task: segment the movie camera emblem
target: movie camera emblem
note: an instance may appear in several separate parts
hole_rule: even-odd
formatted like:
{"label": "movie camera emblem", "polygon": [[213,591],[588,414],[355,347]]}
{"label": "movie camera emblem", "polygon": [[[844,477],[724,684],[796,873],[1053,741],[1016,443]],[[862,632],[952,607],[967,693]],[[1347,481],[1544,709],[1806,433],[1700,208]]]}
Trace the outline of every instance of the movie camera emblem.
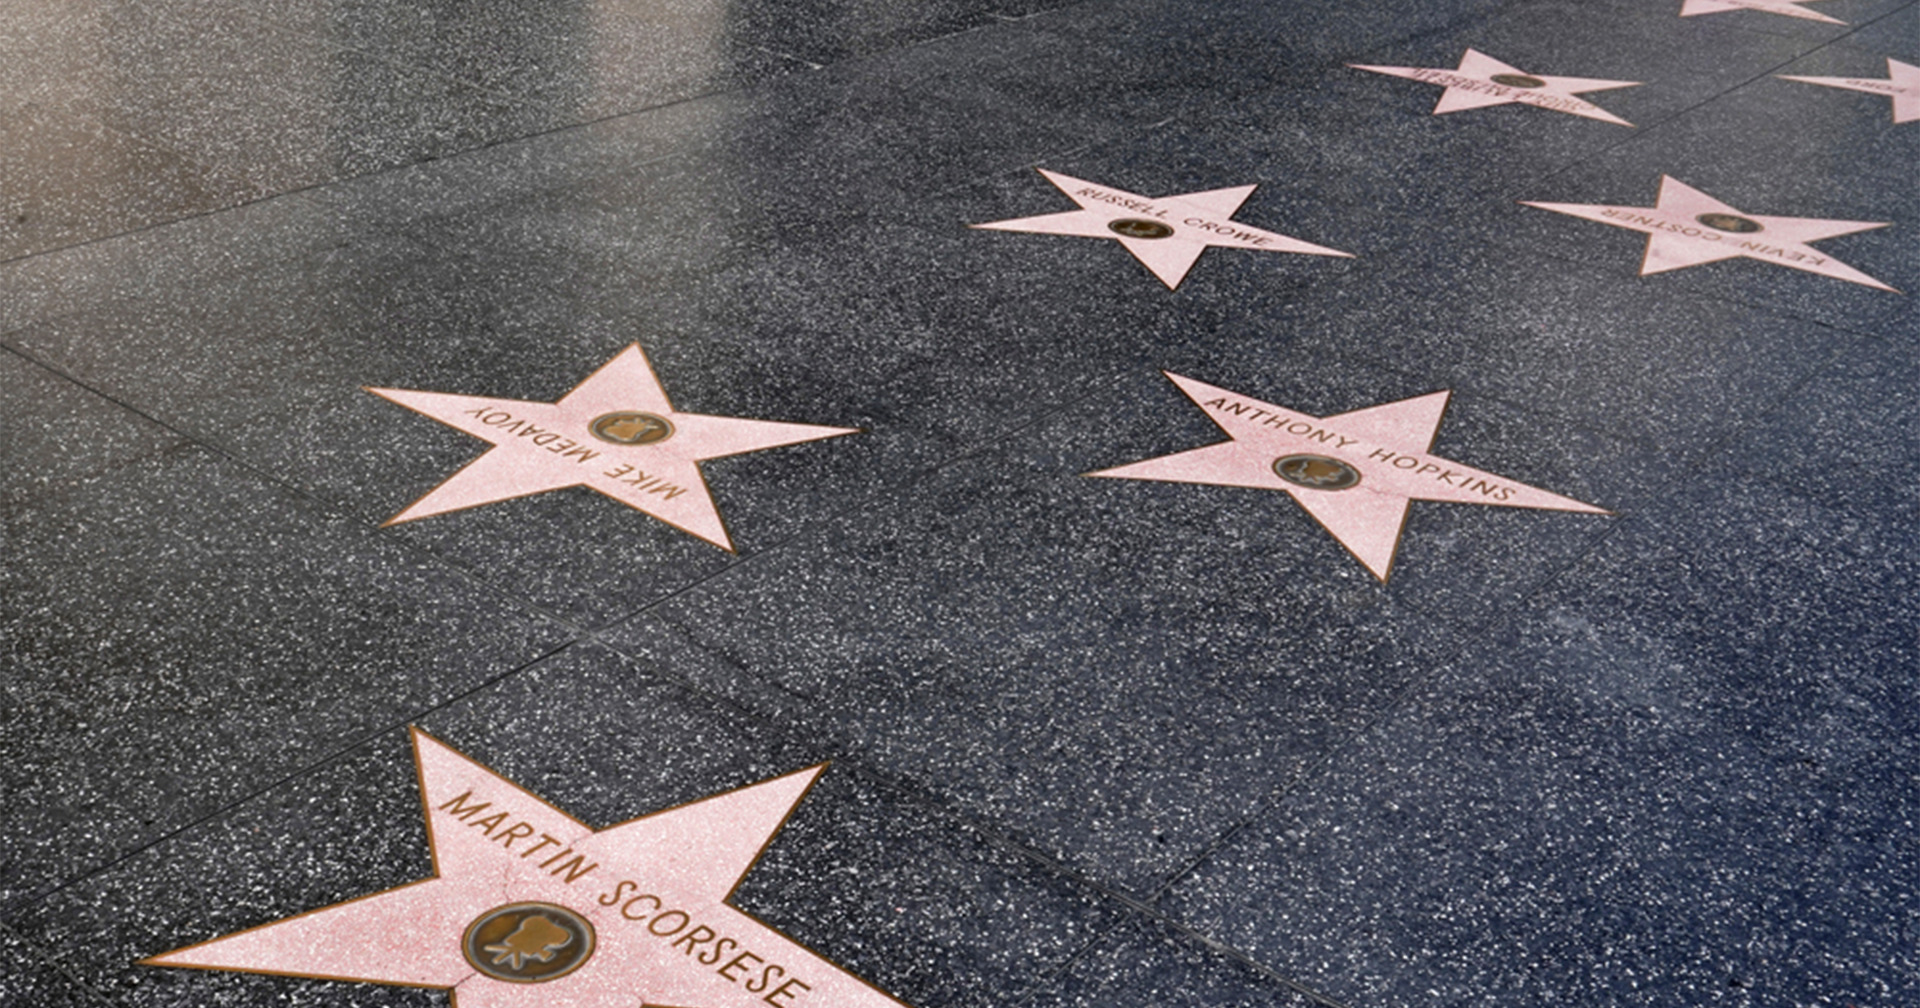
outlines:
{"label": "movie camera emblem", "polygon": [[511,983],[540,983],[557,979],[575,971],[593,955],[596,942],[595,931],[585,918],[559,905],[537,902],[504,905],[483,913],[470,924],[462,940],[462,950],[469,964],[486,976]]}
{"label": "movie camera emblem", "polygon": [[1343,461],[1325,456],[1301,454],[1282,457],[1273,463],[1272,469],[1280,478],[1295,485],[1316,490],[1333,491],[1348,489],[1361,483],[1361,474],[1357,469]]}
{"label": "movie camera emblem", "polygon": [[673,424],[666,418],[652,413],[624,411],[605,414],[595,418],[589,428],[594,437],[606,442],[626,446],[639,446],[659,443],[671,437],[674,432]]}
{"label": "movie camera emblem", "polygon": [[1720,231],[1734,233],[1750,233],[1762,231],[1762,225],[1748,218],[1726,213],[1711,212],[1700,214],[1695,218],[1698,223]]}
{"label": "movie camera emblem", "polygon": [[1134,218],[1123,218],[1108,222],[1107,228],[1123,237],[1139,239],[1162,239],[1170,237],[1175,233],[1173,228],[1158,221]]}

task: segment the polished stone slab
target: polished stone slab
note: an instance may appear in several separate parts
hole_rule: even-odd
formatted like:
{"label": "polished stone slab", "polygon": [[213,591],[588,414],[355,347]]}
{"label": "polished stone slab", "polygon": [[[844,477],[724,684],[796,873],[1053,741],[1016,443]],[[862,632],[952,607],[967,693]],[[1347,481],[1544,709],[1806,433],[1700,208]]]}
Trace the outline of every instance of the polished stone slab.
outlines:
{"label": "polished stone slab", "polygon": [[[1435,117],[1433,97],[1419,88],[1350,68],[1346,63],[1433,66],[1456,61],[1467,48],[1494,53],[1517,65],[1550,64],[1586,76],[1648,82],[1608,94],[1608,109],[1645,129],[1786,63],[1808,47],[1783,38],[1709,27],[1706,34],[1729,41],[1727,58],[1706,62],[1692,58],[1701,41],[1678,38],[1603,6],[1567,3],[1527,5],[1497,18],[1475,17],[1405,42],[1276,59],[1289,43],[1276,40],[1268,53],[1245,55],[1266,68],[1261,74],[1240,73],[1231,84],[1208,79],[1206,88],[1173,76],[1175,68],[1208,67],[1222,76],[1247,64],[1227,58],[1218,47],[1237,43],[1207,38],[1203,53],[1179,48],[1196,44],[1180,32],[1141,40],[1123,33],[1122,22],[1102,18],[1058,30],[1084,45],[1103,44],[1116,50],[1108,59],[1132,70],[1120,80],[1168,110],[1169,125],[1142,136],[1118,165],[1100,170],[1047,165],[1078,177],[1127,184],[1121,172],[1138,163],[1175,165],[1201,149],[1214,176],[1299,184],[1319,198],[1351,205],[1373,233],[1368,239],[1314,239],[1361,254],[1384,241],[1419,241],[1420,228],[1397,229],[1435,211],[1461,211],[1487,199],[1507,199],[1514,184],[1578,162],[1631,136],[1622,127],[1515,106]],[[1097,79],[1118,72],[1097,62],[1089,70]]]}
{"label": "polished stone slab", "polygon": [[432,988],[502,1006],[549,1003],[554,997],[608,1005],[633,999],[788,1005],[812,995],[855,1006],[900,1006],[900,1002],[833,965],[726,901],[825,769],[822,763],[595,830],[418,728],[410,730],[434,869],[432,877],[144,959],[139,965],[222,970]]}
{"label": "polished stone slab", "polygon": [[1685,0],[1680,11],[1682,17],[1739,11],[1781,16],[1844,26],[1845,22],[1804,5],[1823,0]]}
{"label": "polished stone slab", "polygon": [[1207,249],[1215,247],[1349,258],[1352,254],[1235,222],[1230,218],[1253,192],[1257,184],[1154,197],[1120,191],[1041,169],[1042,176],[1076,203],[1080,209],[1024,218],[976,223],[972,228],[1114,240],[1169,288],[1174,290]]}
{"label": "polished stone slab", "polygon": [[1199,1008],[1223,1005],[1302,1008],[1326,1003],[1295,990],[1247,962],[1225,954],[1162,923],[1141,920],[1126,922],[1080,956],[1050,982],[1049,988],[1027,1003],[1039,1008],[1085,1008],[1135,1000],[1153,1004]]}
{"label": "polished stone slab", "polygon": [[1843,41],[1844,46],[1875,50],[1897,55],[1903,51],[1912,56],[1916,29],[1920,29],[1920,5],[1908,3],[1890,12],[1868,19],[1862,19]]}
{"label": "polished stone slab", "polygon": [[[1689,0],[1381,0],[1318,4],[941,0],[907,4],[365,0],[31,0],[0,11],[0,118],[13,141],[0,215],[0,514],[0,640],[20,669],[0,683],[11,853],[0,859],[0,998],[93,1005],[439,1004],[442,993],[381,985],[137,966],[139,960],[420,879],[432,871],[405,727],[414,723],[593,829],[828,762],[730,904],[915,1007],[1089,1004],[1898,1004],[1913,1000],[1913,781],[1913,298],[1751,261],[1638,274],[1648,239],[1520,203],[1649,205],[1666,175],[1724,202],[1701,212],[1887,223],[1810,246],[1889,286],[1913,291],[1915,131],[1877,98],[1780,78],[1859,77],[1920,58],[1912,0],[1811,1],[1846,26],[1748,9],[1682,17]],[[380,526],[488,447],[362,389],[552,403],[638,343],[673,405],[593,412],[613,436],[644,441],[675,413],[798,421],[863,433],[700,463],[737,554],[577,487]],[[1269,482],[1256,487],[1088,478],[1225,437],[1163,371],[1231,391],[1238,405],[1305,419],[1448,404],[1430,451],[1615,515],[1411,503],[1385,583]],[[1108,240],[984,232],[969,225],[1073,210],[1040,171],[1157,209],[1159,193],[1213,193],[1247,235],[1289,234],[1354,257],[1209,254],[1157,278]],[[1499,76],[1641,83],[1576,94],[1631,126],[1511,102],[1433,114],[1449,81],[1485,101]],[[1284,470],[1310,482],[1341,475],[1330,451]]]}
{"label": "polished stone slab", "polygon": [[[167,970],[132,965],[133,960],[218,931],[228,931],[415,879],[431,870],[406,733],[396,728],[372,737],[319,767],[261,790],[244,803],[14,917],[20,932],[60,948],[63,967],[88,970],[108,995],[147,1004],[247,1004],[288,996],[369,1005],[423,1004],[433,999],[420,991],[238,973]],[[918,1007],[978,1002],[982,990],[1017,992],[1063,962],[1116,919],[1084,892],[910,794],[838,763],[829,767],[731,898],[735,905]],[[597,828],[630,818],[636,805],[669,807],[821,759],[820,747],[780,724],[741,716],[596,648],[575,648],[437,712],[424,726]],[[123,902],[132,893],[144,894],[131,913]]]}
{"label": "polished stone slab", "polygon": [[808,63],[756,44],[737,30],[735,5],[706,2],[529,5],[495,1],[454,5],[424,2],[372,3],[361,0],[331,0],[321,3],[234,3],[229,0],[166,0],[196,13],[236,11],[311,39],[337,44],[540,107],[557,122],[589,121],[744,86],[808,68]]}
{"label": "polished stone slab", "polygon": [[1920,376],[1909,347],[1902,342],[1890,341],[1863,345],[1836,358],[1730,440],[1716,463],[1727,471],[1725,478],[1777,482],[1811,491],[1851,512],[1885,522],[1911,521],[1920,507],[1910,489],[1920,474],[1920,446],[1915,443],[1920,427],[1920,400],[1915,391]]}
{"label": "polished stone slab", "polygon": [[[1683,0],[1679,15],[1693,20],[1712,15],[1742,30],[1783,35],[1824,42],[1846,37],[1861,28],[1909,6],[1908,0],[1810,0],[1820,6],[1803,6],[1809,0]],[[1615,3],[1633,2],[1629,0],[1610,0]]]}
{"label": "polished stone slab", "polygon": [[[1849,264],[1897,290],[1913,290],[1913,228],[1920,219],[1910,188],[1899,184],[1920,141],[1878,115],[1834,114],[1830,92],[1767,76],[1756,80],[1589,160],[1514,194],[1520,200],[1643,206],[1664,174],[1750,213],[1889,223],[1884,227],[1821,242],[1820,254]],[[1835,291],[1830,280],[1767,269],[1756,263],[1735,260],[1631,281],[1639,288],[1682,296],[1763,305],[1872,336],[1912,316],[1912,298],[1852,284]],[[1550,256],[1594,267],[1609,261],[1620,264],[1607,274],[1632,279],[1645,238],[1626,233],[1584,240],[1567,229],[1581,222],[1525,222],[1503,211],[1482,221],[1483,230]],[[1781,66],[1780,73],[1821,73],[1843,55],[1835,51]],[[1772,140],[1782,122],[1795,124],[1790,135]]]}
{"label": "polished stone slab", "polygon": [[1167,377],[1230,436],[1227,441],[1092,472],[1089,476],[1267,489],[1285,492],[1383,582],[1387,581],[1412,500],[1424,500],[1600,514],[1604,509],[1532,487],[1430,453],[1451,392],[1447,390],[1322,417],[1248,398],[1241,394],[1168,372]]}
{"label": "polished stone slab", "polygon": [[1893,123],[1900,124],[1920,119],[1920,67],[1887,57],[1885,77],[1866,76],[1832,77],[1780,75],[1781,79],[1886,97],[1890,101]]}
{"label": "polished stone slab", "polygon": [[1531,601],[1517,619],[1417,691],[1363,743],[1178,885],[1160,907],[1182,920],[1348,1002],[1444,998],[1478,1004],[1489,995],[1629,1004],[1898,1001],[1912,996],[1913,855],[1898,842],[1914,800],[1910,710],[1892,699],[1909,685],[1913,644],[1901,611],[1920,565],[1910,534],[1872,512],[1821,502],[1783,484],[1700,483],[1682,506],[1607,539],[1589,563]]}
{"label": "polished stone slab", "polygon": [[[432,472],[452,473],[473,458],[472,442],[456,432],[415,428],[360,386],[492,388],[517,399],[558,398],[590,368],[633,338],[564,295],[516,287],[470,286],[463,259],[429,256],[407,239],[377,236],[341,255],[334,250],[204,286],[178,304],[156,305],[138,299],[65,316],[9,338],[152,414],[373,525],[386,520],[431,486]],[[703,546],[638,514],[626,517],[577,506],[571,490],[548,500],[512,501],[474,523],[398,532],[483,577],[515,585],[536,604],[591,621],[615,619],[671,588],[656,564],[684,567],[683,579],[725,564]],[[774,465],[790,474],[766,486],[764,504],[800,516],[788,503],[796,490],[846,492],[849,471],[879,474],[868,452],[856,451],[838,475],[819,472],[815,455]],[[723,500],[731,496],[729,472],[757,483],[765,465],[744,459],[709,464],[709,479]],[[696,412],[711,412],[701,385],[675,367],[675,401]],[[792,533],[754,520],[757,507],[741,513],[754,546]],[[815,411],[821,402],[814,391],[790,384],[787,411]],[[748,415],[783,393],[752,381]],[[430,481],[423,485],[394,483],[396,467]],[[581,355],[562,354],[556,335],[579,341]],[[505,355],[482,349],[503,339],[523,350]],[[857,416],[843,426],[870,426]]]}
{"label": "polished stone slab", "polygon": [[1524,205],[1645,233],[1649,236],[1640,269],[1641,276],[1736,258],[1742,258],[1806,271],[1897,294],[1897,290],[1811,247],[1814,241],[1885,227],[1890,222],[1839,220],[1747,214],[1669,176],[1662,176],[1655,206],[1611,206],[1524,201]]}
{"label": "polished stone slab", "polygon": [[0,260],[9,260],[241,204],[254,196],[249,189],[174,150],[115,129],[87,114],[58,115],[31,107],[8,111],[0,125],[0,172],[9,182],[0,199]]}
{"label": "polished stone slab", "polygon": [[[171,173],[186,176],[202,191],[192,203],[166,196],[162,178],[132,177],[119,183],[136,187],[125,199],[145,212],[124,222],[104,215],[83,236],[89,238],[350,176],[464,151],[559,124],[551,113],[423,70],[387,61],[330,40],[297,36],[225,8],[170,11],[158,6],[86,2],[57,16],[30,14],[7,73],[14,92],[59,124],[92,124],[124,139],[98,156],[183,163]],[[78,184],[69,176],[63,180],[68,191],[88,195],[111,188],[104,181]]]}
{"label": "polished stone slab", "polygon": [[1589,92],[1637,86],[1645,82],[1532,74],[1469,47],[1455,67],[1412,67],[1351,64],[1353,68],[1439,85],[1444,89],[1434,109],[1434,115],[1517,103],[1630,127],[1632,124],[1577,96]]}
{"label": "polished stone slab", "polygon": [[95,476],[102,469],[115,469],[149,457],[163,455],[185,443],[179,435],[15,353],[0,349],[0,412],[10,418],[5,468],[0,468],[0,502],[24,502],[67,483]]}
{"label": "polished stone slab", "polygon": [[148,300],[160,303],[179,302],[203,283],[304,256],[321,255],[354,241],[355,225],[321,209],[299,195],[288,195],[172,222],[94,242],[70,246],[0,263],[0,333],[9,333],[35,323],[114,302]]}
{"label": "polished stone slab", "polygon": [[374,388],[367,391],[488,442],[492,447],[383,524],[390,525],[525,496],[580,486],[588,487],[731,552],[733,545],[698,464],[703,461],[855,433],[859,430],[676,411],[639,345],[633,343],[552,404],[491,396]]}
{"label": "polished stone slab", "polygon": [[564,642],[557,628],[510,605],[489,589],[313,507],[313,502],[197,445],[116,461],[107,449],[75,446],[97,462],[92,470],[8,504],[4,519],[9,561],[0,572],[0,590],[16,614],[0,631],[12,668],[7,686],[14,702],[0,717],[10,754],[4,772],[12,853],[0,897],[10,905],[94,870],[226,806],[265,781],[296,772],[360,737],[517,667]]}
{"label": "polished stone slab", "polygon": [[[1160,366],[1180,374],[1268,373],[1282,363],[1295,388],[1314,389],[1349,362],[1391,373],[1403,397],[1447,388],[1535,416],[1534,433],[1522,443],[1510,419],[1453,440],[1454,424],[1473,421],[1473,414],[1455,406],[1434,450],[1625,514],[1690,482],[1693,469],[1719,440],[1773,406],[1782,395],[1863,337],[1751,307],[1622,289],[1591,270],[1501,243],[1477,243],[1469,233],[1367,259],[1361,266],[1368,280],[1315,290],[1310,296],[1274,297],[1248,304],[1234,322],[1159,357]],[[1355,388],[1348,398],[1296,404],[1315,414],[1367,405],[1366,394]],[[1490,440],[1515,449],[1498,459],[1481,454]],[[1553,457],[1553,475],[1530,467]]]}
{"label": "polished stone slab", "polygon": [[0,995],[10,1004],[45,1006],[49,1008],[97,1008],[105,1002],[89,989],[83,980],[47,962],[31,942],[5,926],[0,924]]}
{"label": "polished stone slab", "polygon": [[760,710],[813,724],[876,764],[941,793],[1047,853],[1128,891],[1146,892],[1302,769],[1393,696],[1399,684],[1450,651],[1450,634],[1422,609],[1486,618],[1580,553],[1599,528],[1568,529],[1540,514],[1537,521],[1472,521],[1495,509],[1423,509],[1408,530],[1405,570],[1427,572],[1388,593],[1312,522],[1272,496],[1234,488],[1132,485],[1073,476],[1164,443],[1180,448],[1218,432],[1151,372],[1116,396],[1077,405],[1006,449],[943,470],[892,508],[851,516],[662,603],[613,633],[617,646]]}
{"label": "polished stone slab", "polygon": [[[384,61],[350,49],[316,50],[311,43],[247,20],[222,18],[206,23],[157,22],[142,45],[167,48],[181,59],[223,68],[217,78],[183,81],[167,75],[133,82],[99,113],[110,125],[195,159],[219,165],[223,177],[235,179],[262,197],[457,153],[560,125],[551,113],[419,70]],[[145,52],[128,55],[137,67],[154,67],[154,58]],[[170,91],[191,86],[193,99],[174,98]]]}

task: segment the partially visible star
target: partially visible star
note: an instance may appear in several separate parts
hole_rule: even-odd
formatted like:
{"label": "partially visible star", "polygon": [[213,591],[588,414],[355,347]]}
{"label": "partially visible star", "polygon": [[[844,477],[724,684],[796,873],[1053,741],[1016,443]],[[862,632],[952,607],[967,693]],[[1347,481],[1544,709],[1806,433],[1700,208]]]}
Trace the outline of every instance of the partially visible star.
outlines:
{"label": "partially visible star", "polygon": [[1779,75],[1782,79],[1887,96],[1892,100],[1893,121],[1897,124],[1920,120],[1920,68],[1887,57],[1889,77],[1885,79],[1820,77]]}
{"label": "partially visible star", "polygon": [[1838,19],[1800,7],[1803,3],[1825,2],[1825,0],[1685,0],[1679,16],[1685,17],[1739,10],[1749,10],[1835,24],[1846,24]]}
{"label": "partially visible star", "polygon": [[1434,110],[1435,115],[1476,108],[1512,103],[1529,105],[1626,126],[1633,124],[1575,96],[1585,92],[1637,86],[1642,82],[1619,81],[1529,74],[1470,48],[1463,55],[1457,68],[1423,68],[1348,64],[1354,68],[1444,86],[1444,90]]}
{"label": "partially visible star", "polygon": [[143,960],[146,965],[200,968],[445,989],[457,1008],[634,1008],[641,1005],[698,1008],[805,1008],[809,1005],[898,1008],[906,1006],[727,902],[730,895],[825,767],[816,766],[596,831],[416,728],[413,743],[434,869],[432,877]]}
{"label": "partially visible star", "polygon": [[1429,452],[1451,393],[1446,390],[1321,418],[1284,408],[1166,371],[1166,376],[1231,438],[1227,441],[1088,474],[1094,476],[1280,490],[1288,494],[1382,582],[1388,579],[1412,499],[1601,514],[1606,510],[1436,456]]}
{"label": "partially visible star", "polygon": [[555,403],[386,388],[367,388],[371,392],[491,443],[493,447],[386,523],[390,525],[451,511],[572,486],[585,486],[730,551],[733,546],[697,463],[704,460],[855,433],[854,429],[693,414],[675,410],[638,345],[632,345]]}
{"label": "partially visible star", "polygon": [[1214,246],[1254,250],[1352,258],[1351,254],[1231,221],[1231,216],[1257,187],[1250,185],[1151,198],[1040,169],[1041,175],[1080,205],[1080,210],[970,225],[975,228],[1075,236],[1116,240],[1170,289],[1176,288],[1205,249]]}
{"label": "partially visible star", "polygon": [[1769,216],[1746,214],[1670,177],[1662,176],[1657,205],[1651,208],[1521,201],[1526,205],[1647,233],[1649,237],[1640,276],[1742,256],[1898,293],[1889,286],[1810,247],[1813,241],[1884,227],[1886,223]]}

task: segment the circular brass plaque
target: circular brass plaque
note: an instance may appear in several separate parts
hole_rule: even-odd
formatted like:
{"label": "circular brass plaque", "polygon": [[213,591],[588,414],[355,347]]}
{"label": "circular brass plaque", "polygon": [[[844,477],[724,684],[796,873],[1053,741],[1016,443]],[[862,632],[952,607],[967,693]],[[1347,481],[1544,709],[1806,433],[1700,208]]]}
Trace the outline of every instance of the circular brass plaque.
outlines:
{"label": "circular brass plaque", "polygon": [[1504,86],[1527,89],[1535,89],[1545,87],[1546,83],[1544,80],[1530,76],[1518,74],[1498,74],[1488,78],[1493,82]]}
{"label": "circular brass plaque", "polygon": [[593,954],[596,936],[590,922],[572,911],[553,904],[530,902],[500,906],[481,915],[468,926],[461,947],[469,963],[482,973],[495,979],[517,983],[537,983],[557,979],[578,969]]}
{"label": "circular brass plaque", "polygon": [[1273,463],[1273,471],[1283,479],[1296,485],[1313,489],[1330,491],[1347,489],[1360,484],[1361,478],[1359,471],[1344,461],[1323,456],[1302,454],[1283,457]]}
{"label": "circular brass plaque", "polygon": [[1740,233],[1751,233],[1761,231],[1762,225],[1750,219],[1731,214],[1721,213],[1705,213],[1697,216],[1695,221],[1708,227],[1725,232]]}
{"label": "circular brass plaque", "polygon": [[658,415],[641,412],[615,412],[599,416],[592,421],[589,431],[598,439],[620,445],[646,445],[661,442],[672,436],[674,428],[670,421]]}
{"label": "circular brass plaque", "polygon": [[1110,230],[1125,237],[1140,239],[1162,239],[1174,235],[1174,229],[1158,221],[1128,218],[1110,221],[1107,226]]}

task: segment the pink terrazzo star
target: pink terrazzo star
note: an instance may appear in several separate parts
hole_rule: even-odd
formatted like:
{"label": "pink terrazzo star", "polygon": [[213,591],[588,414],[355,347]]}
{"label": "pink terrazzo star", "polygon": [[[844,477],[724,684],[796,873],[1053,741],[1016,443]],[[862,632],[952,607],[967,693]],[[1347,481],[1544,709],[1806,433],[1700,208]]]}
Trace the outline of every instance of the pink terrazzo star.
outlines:
{"label": "pink terrazzo star", "polygon": [[1884,227],[1885,223],[1748,215],[1670,177],[1663,175],[1655,208],[1521,201],[1526,205],[1647,233],[1649,237],[1640,276],[1733,258],[1751,258],[1897,293],[1893,288],[1810,247],[1809,242]]}
{"label": "pink terrazzo star", "polygon": [[1846,24],[1829,16],[1803,8],[1800,4],[1818,2],[1825,0],[1685,0],[1679,16],[1686,17],[1740,10],[1747,10],[1836,24]]}
{"label": "pink terrazzo star", "polygon": [[675,411],[638,345],[626,349],[556,403],[382,388],[366,390],[491,443],[495,446],[390,520],[388,525],[575,485],[587,487],[730,551],[733,546],[698,466],[699,461],[854,433],[853,429],[703,415]]}
{"label": "pink terrazzo star", "polygon": [[817,766],[596,831],[417,729],[413,741],[434,867],[434,877],[151,958],[144,963],[448,989],[457,1008],[635,1008],[643,1005],[691,1008],[905,1008],[901,1003],[727,903],[729,896],[824,768]]}
{"label": "pink terrazzo star", "polygon": [[1352,68],[1440,85],[1445,88],[1434,110],[1435,115],[1476,108],[1513,103],[1529,105],[1625,126],[1633,124],[1575,96],[1585,92],[1637,86],[1642,82],[1619,81],[1529,74],[1470,48],[1464,53],[1457,68],[1425,68],[1348,64]]}
{"label": "pink terrazzo star", "polygon": [[1040,168],[1041,175],[1080,205],[1080,210],[970,225],[975,228],[1075,236],[1116,240],[1170,289],[1176,288],[1207,247],[1220,247],[1352,258],[1351,254],[1230,221],[1230,217],[1257,187],[1250,185],[1152,198],[1098,185]]}
{"label": "pink terrazzo star", "polygon": [[1429,453],[1451,392],[1443,391],[1321,418],[1267,403],[1169,372],[1166,376],[1232,438],[1228,441],[1088,474],[1092,476],[1284,490],[1382,582],[1388,578],[1412,499],[1602,514],[1611,512],[1454,462]]}
{"label": "pink terrazzo star", "polygon": [[1819,77],[1780,75],[1781,79],[1888,96],[1892,101],[1893,121],[1897,124],[1920,120],[1920,68],[1888,57],[1886,61],[1889,75],[1888,79]]}

